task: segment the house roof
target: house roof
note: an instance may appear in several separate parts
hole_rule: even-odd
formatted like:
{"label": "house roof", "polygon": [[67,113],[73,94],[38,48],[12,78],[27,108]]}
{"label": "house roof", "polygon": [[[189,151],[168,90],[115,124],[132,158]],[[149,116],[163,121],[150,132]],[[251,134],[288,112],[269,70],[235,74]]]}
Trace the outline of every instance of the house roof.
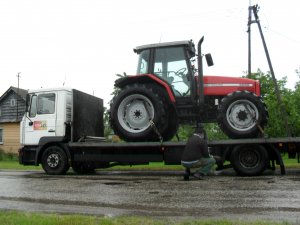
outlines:
{"label": "house roof", "polygon": [[0,101],[2,101],[2,99],[3,99],[12,91],[19,95],[19,97],[23,99],[24,101],[26,100],[26,96],[28,92],[28,91],[24,89],[18,88],[12,86],[0,97]]}

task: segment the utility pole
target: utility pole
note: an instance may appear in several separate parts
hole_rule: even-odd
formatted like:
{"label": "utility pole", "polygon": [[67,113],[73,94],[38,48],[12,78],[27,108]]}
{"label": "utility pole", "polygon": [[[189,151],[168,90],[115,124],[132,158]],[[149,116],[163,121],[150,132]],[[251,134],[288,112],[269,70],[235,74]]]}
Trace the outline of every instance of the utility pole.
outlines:
{"label": "utility pole", "polygon": [[[248,78],[252,77],[251,76],[251,32],[252,16],[252,6],[249,6],[248,11],[249,11],[248,18],[248,31],[247,29],[248,35]],[[251,2],[250,3],[251,5]]]}
{"label": "utility pole", "polygon": [[[288,120],[287,113],[284,106],[280,93],[280,91],[278,85],[273,68],[268,50],[265,39],[263,34],[258,15],[259,8],[258,5],[254,5],[249,7],[249,14],[248,29],[249,39],[248,44],[249,42],[249,52],[248,57],[249,55],[248,62],[248,73],[251,74],[251,44],[250,27],[252,23],[256,23],[258,26],[264,49],[268,63],[270,71],[274,85],[276,95],[279,106],[284,123],[286,131],[287,136],[291,136],[291,133],[290,128],[288,124]],[[256,19],[252,21],[251,16],[251,11],[253,12],[255,18]]]}
{"label": "utility pole", "polygon": [[17,93],[17,99],[16,97],[17,104],[17,108],[16,106],[17,110],[16,121],[18,121],[18,116],[19,112],[18,112],[19,98],[19,87],[20,73],[22,72],[18,72],[17,76],[18,80]]}

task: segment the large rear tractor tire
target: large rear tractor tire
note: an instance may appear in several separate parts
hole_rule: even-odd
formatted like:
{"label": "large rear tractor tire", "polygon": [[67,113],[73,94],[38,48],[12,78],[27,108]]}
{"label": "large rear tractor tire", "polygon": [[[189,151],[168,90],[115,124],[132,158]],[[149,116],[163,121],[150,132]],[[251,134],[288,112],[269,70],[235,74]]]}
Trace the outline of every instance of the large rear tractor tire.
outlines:
{"label": "large rear tractor tire", "polygon": [[[162,89],[158,85],[140,84],[130,84],[121,89],[118,94],[114,97],[110,106],[110,123],[116,135],[117,135],[122,139],[126,141],[136,142],[143,141],[158,141],[161,134],[162,136],[168,125],[168,119],[167,112],[168,106],[163,102],[167,101],[163,97]],[[154,125],[156,126],[151,125],[150,120]]]}
{"label": "large rear tractor tire", "polygon": [[251,138],[258,137],[261,133],[261,131],[267,123],[268,117],[268,113],[266,107],[261,98],[253,93],[246,91],[237,91],[230,94],[223,98],[220,104],[218,115],[218,121],[219,125],[222,130],[228,137],[236,139],[241,138]]}

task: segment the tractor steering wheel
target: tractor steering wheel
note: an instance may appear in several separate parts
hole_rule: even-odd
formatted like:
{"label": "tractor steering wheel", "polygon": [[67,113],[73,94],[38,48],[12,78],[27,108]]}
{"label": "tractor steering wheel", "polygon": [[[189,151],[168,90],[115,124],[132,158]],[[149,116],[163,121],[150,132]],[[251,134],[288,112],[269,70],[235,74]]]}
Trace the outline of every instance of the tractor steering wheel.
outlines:
{"label": "tractor steering wheel", "polygon": [[183,73],[188,69],[184,68],[182,68],[175,72],[176,75],[180,77],[181,77],[185,74]]}

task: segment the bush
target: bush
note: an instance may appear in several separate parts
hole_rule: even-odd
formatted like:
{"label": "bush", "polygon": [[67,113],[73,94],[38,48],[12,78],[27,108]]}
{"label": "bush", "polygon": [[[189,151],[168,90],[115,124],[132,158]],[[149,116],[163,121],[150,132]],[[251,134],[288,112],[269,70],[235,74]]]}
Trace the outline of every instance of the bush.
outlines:
{"label": "bush", "polygon": [[16,153],[12,153],[12,152],[7,153],[2,149],[0,147],[0,161],[6,160],[11,161],[16,161],[18,157]]}

